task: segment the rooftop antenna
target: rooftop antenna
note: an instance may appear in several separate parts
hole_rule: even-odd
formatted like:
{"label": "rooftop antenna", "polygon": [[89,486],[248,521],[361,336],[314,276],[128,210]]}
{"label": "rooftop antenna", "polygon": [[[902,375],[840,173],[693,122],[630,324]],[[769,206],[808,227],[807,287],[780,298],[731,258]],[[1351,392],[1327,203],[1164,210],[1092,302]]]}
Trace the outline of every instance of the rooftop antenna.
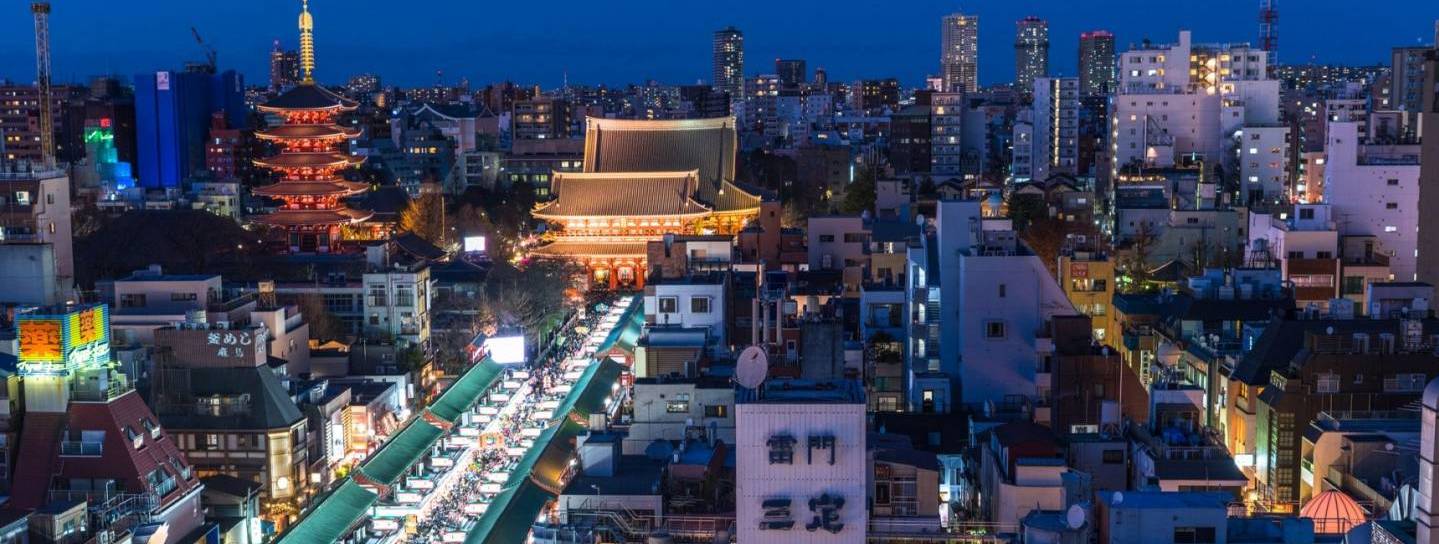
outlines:
{"label": "rooftop antenna", "polygon": [[48,18],[51,11],[50,1],[42,1],[31,2],[31,10],[34,17],[34,31],[36,55],[38,100],[40,110],[39,121],[42,162],[46,168],[54,167],[54,126],[51,81],[51,60]]}

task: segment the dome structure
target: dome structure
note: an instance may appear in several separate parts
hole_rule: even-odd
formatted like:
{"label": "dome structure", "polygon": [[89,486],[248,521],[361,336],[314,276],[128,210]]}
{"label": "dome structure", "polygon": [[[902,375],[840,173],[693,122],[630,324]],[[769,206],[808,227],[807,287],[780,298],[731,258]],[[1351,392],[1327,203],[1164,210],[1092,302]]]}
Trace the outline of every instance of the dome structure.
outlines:
{"label": "dome structure", "polygon": [[1354,527],[1367,522],[1367,515],[1354,499],[1339,491],[1331,490],[1320,493],[1303,506],[1300,511],[1300,517],[1314,520],[1315,534],[1344,534]]}
{"label": "dome structure", "polygon": [[1435,379],[1428,383],[1424,390],[1422,397],[1423,407],[1433,410],[1439,410],[1439,379]]}

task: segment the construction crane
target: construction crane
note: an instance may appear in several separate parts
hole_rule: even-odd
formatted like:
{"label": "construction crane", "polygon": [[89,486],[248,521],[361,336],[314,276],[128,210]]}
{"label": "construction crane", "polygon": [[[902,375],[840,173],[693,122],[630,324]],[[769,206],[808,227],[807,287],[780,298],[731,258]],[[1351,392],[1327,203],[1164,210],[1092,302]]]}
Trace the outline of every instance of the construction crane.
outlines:
{"label": "construction crane", "polygon": [[42,1],[31,2],[31,9],[34,19],[36,54],[38,103],[40,111],[39,116],[40,141],[43,166],[47,168],[55,166],[53,100],[51,85],[51,69],[48,18],[51,11],[50,1]]}
{"label": "construction crane", "polygon": [[192,26],[191,29],[193,37],[197,43],[205,53],[206,57],[206,64],[204,65],[206,73],[214,74],[217,70],[217,52],[215,48],[204,41],[196,27]]}

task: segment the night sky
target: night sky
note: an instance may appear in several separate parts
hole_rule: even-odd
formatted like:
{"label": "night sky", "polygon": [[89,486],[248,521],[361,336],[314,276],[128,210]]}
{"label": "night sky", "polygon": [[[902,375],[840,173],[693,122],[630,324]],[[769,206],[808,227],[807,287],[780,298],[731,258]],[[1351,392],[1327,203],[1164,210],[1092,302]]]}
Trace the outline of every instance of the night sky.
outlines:
{"label": "night sky", "polygon": [[[372,70],[387,84],[430,85],[440,69],[447,84],[466,76],[475,84],[505,79],[558,87],[566,71],[572,83],[628,83],[653,79],[668,83],[691,83],[709,77],[711,32],[732,23],[746,33],[747,74],[771,73],[775,57],[808,59],[809,68],[826,67],[832,80],[895,76],[912,86],[937,69],[940,16],[958,9],[981,16],[981,81],[986,84],[1012,80],[1014,21],[1035,14],[1050,22],[1051,72],[1074,74],[1078,32],[1103,28],[1114,32],[1120,51],[1145,38],[1170,43],[1180,28],[1193,29],[1196,42],[1257,42],[1257,0],[1000,0],[966,1],[726,0],[702,2],[667,0],[595,1],[449,1],[311,0],[317,28],[318,80],[337,84],[352,74]],[[53,0],[52,29],[53,67],[57,81],[80,81],[99,73],[131,74],[159,69],[178,69],[186,61],[204,58],[190,34],[191,25],[218,49],[221,67],[239,69],[252,84],[268,80],[268,52],[274,38],[294,49],[299,0]],[[1439,5],[1435,0],[1394,0],[1364,3],[1348,0],[1281,0],[1280,50],[1281,62],[1387,63],[1391,46],[1432,42]],[[34,81],[33,34],[27,2],[8,0],[0,8],[0,76],[22,82]]]}

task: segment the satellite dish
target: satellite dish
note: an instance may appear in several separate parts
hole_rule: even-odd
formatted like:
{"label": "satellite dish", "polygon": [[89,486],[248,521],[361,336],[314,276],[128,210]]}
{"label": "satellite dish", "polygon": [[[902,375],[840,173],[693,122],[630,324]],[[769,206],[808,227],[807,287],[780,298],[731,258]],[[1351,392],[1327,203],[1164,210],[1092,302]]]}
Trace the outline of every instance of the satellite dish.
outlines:
{"label": "satellite dish", "polygon": [[1111,505],[1116,506],[1122,504],[1124,497],[1122,492],[1116,491],[1112,496]]}
{"label": "satellite dish", "polygon": [[750,389],[756,389],[767,379],[768,365],[768,357],[764,348],[757,346],[750,346],[743,350],[736,361],[735,381],[743,387]]}
{"label": "satellite dish", "polygon": [[1077,530],[1081,528],[1086,521],[1086,512],[1080,505],[1074,504],[1067,509],[1066,520],[1068,527],[1072,530]]}

